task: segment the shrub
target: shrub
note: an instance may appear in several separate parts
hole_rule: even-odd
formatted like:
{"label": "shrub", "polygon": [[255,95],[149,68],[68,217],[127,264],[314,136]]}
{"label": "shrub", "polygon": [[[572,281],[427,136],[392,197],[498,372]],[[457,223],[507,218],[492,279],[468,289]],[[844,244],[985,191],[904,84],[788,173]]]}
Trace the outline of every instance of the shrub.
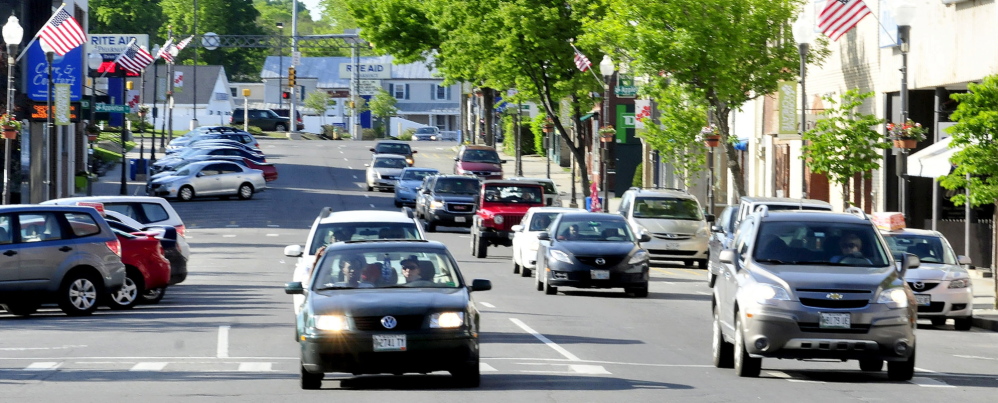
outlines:
{"label": "shrub", "polygon": [[632,182],[632,186],[636,187],[641,188],[643,184],[643,163],[639,163],[636,168],[635,174],[634,174]]}
{"label": "shrub", "polygon": [[364,140],[375,140],[377,137],[377,132],[373,129],[369,128],[366,128],[361,130],[361,139]]}
{"label": "shrub", "polygon": [[412,141],[413,136],[415,132],[415,129],[410,128],[405,130],[395,139],[402,141]]}

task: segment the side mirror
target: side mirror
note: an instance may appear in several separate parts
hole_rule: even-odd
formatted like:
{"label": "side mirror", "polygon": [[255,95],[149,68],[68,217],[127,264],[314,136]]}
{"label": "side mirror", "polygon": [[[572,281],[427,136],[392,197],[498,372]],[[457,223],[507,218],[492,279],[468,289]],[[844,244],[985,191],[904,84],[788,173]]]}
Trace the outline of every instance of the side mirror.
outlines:
{"label": "side mirror", "polygon": [[716,219],[715,215],[711,214],[706,214],[705,216],[705,220],[708,222],[712,223],[716,221]]}
{"label": "side mirror", "polygon": [[201,177],[205,175],[204,172],[198,172],[196,175],[196,177]]}
{"label": "side mirror", "polygon": [[419,152],[417,150],[413,150],[412,149],[411,154],[415,154]]}
{"label": "side mirror", "polygon": [[712,233],[713,232],[718,233],[722,233],[724,232],[723,227],[722,227],[719,225],[713,225],[710,228]]}
{"label": "side mirror", "polygon": [[511,231],[516,232],[520,232],[523,230],[523,226],[521,225],[515,225],[511,227]]}
{"label": "side mirror", "polygon": [[284,252],[285,256],[292,257],[301,257],[303,254],[303,247],[300,245],[290,245],[285,247]]}
{"label": "side mirror", "polygon": [[304,288],[301,282],[290,282],[285,284],[285,294],[304,294]]}
{"label": "side mirror", "polygon": [[492,286],[490,280],[484,279],[474,279],[470,288],[470,291],[487,291],[492,289]]}
{"label": "side mirror", "polygon": [[958,263],[961,265],[970,265],[972,264],[972,260],[968,257],[967,256],[959,255],[958,258]]}
{"label": "side mirror", "polygon": [[370,164],[365,163],[364,166],[366,167],[370,167]]}
{"label": "side mirror", "polygon": [[371,153],[372,152],[376,152],[375,148],[370,148]]}
{"label": "side mirror", "polygon": [[456,158],[455,156],[454,161],[460,161],[460,160],[457,156]]}
{"label": "side mirror", "polygon": [[642,233],[639,238],[640,242],[649,242],[652,240],[651,236],[647,233]]}
{"label": "side mirror", "polygon": [[721,263],[729,264],[733,264],[736,259],[736,255],[734,249],[727,249],[722,251],[721,251],[718,257]]}
{"label": "side mirror", "polygon": [[550,233],[545,231],[546,232],[541,232],[537,234],[537,239],[540,240],[550,240],[551,238]]}
{"label": "side mirror", "polygon": [[920,260],[915,254],[907,253],[897,254],[896,253],[895,258],[899,263],[897,269],[902,279],[905,275],[908,269],[916,268],[920,266]]}
{"label": "side mirror", "polygon": [[508,160],[500,160],[500,164],[505,164],[507,161]]}

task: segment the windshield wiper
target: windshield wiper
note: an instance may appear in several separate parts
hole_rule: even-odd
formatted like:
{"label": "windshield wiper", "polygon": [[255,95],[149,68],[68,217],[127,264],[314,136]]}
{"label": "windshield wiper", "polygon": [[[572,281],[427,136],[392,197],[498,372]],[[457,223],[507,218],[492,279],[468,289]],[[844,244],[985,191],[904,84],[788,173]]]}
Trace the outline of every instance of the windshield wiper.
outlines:
{"label": "windshield wiper", "polygon": [[335,289],[351,289],[356,287],[345,285],[323,285],[325,286],[315,288],[316,291],[330,290]]}
{"label": "windshield wiper", "polygon": [[782,265],[783,264],[788,264],[788,263],[778,259],[756,259],[757,262],[762,263],[766,263]]}

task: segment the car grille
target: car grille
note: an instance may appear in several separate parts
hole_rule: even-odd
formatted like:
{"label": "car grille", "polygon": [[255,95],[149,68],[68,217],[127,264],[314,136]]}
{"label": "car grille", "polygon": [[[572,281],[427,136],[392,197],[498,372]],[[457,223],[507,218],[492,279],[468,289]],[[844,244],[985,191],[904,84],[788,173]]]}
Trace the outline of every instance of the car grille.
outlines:
{"label": "car grille", "polygon": [[393,180],[397,179],[397,176],[387,175],[381,175],[380,178],[384,180]]}
{"label": "car grille", "polygon": [[356,326],[356,330],[363,331],[400,331],[417,330],[422,328],[424,320],[424,315],[393,315],[398,323],[394,329],[387,329],[381,324],[381,320],[387,315],[381,316],[372,316],[354,317],[353,319]]}
{"label": "car grille", "polygon": [[469,171],[468,173],[478,176],[497,176],[501,174],[500,172],[492,171]]}
{"label": "car grille", "polygon": [[923,292],[928,291],[936,287],[940,283],[933,283],[923,282],[921,288],[917,288],[915,284],[915,282],[908,282],[909,287],[914,291],[919,292]]}
{"label": "car grille", "polygon": [[[843,309],[850,309],[863,308],[869,304],[872,292],[867,290],[845,289],[807,289],[803,288],[796,290],[799,296],[799,300],[802,305],[818,308]],[[833,294],[837,295],[835,300],[832,298]]]}
{"label": "car grille", "polygon": [[927,306],[917,306],[917,312],[923,313],[927,313],[942,312],[945,306],[945,302],[938,301],[936,302],[932,302]]}
{"label": "car grille", "polygon": [[[612,267],[617,265],[623,260],[625,256],[575,256],[582,264],[598,267]],[[605,260],[605,264],[597,264],[595,260],[601,258]]]}
{"label": "car grille", "polygon": [[497,230],[510,231],[512,226],[519,225],[522,221],[524,214],[512,215],[504,213],[500,215],[502,215],[504,220],[502,224],[497,224],[496,227]]}
{"label": "car grille", "polygon": [[465,203],[446,203],[445,207],[446,211],[450,212],[461,213],[469,213],[474,212],[475,208],[475,204]]}
{"label": "car grille", "polygon": [[663,232],[661,233],[650,233],[654,238],[666,240],[685,240],[690,239],[694,236],[692,234],[668,233]]}
{"label": "car grille", "polygon": [[800,298],[801,304],[811,307],[821,308],[844,309],[852,309],[865,307],[869,304],[869,300],[836,300],[812,298]]}

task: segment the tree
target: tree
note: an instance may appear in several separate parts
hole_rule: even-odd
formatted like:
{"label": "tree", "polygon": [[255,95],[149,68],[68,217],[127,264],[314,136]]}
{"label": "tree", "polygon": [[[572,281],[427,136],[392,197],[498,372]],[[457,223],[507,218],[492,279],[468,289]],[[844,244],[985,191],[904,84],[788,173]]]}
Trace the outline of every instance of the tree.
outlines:
{"label": "tree", "polygon": [[325,120],[326,110],[328,109],[330,97],[328,93],[324,91],[313,91],[307,95],[304,101],[304,106],[320,116],[321,125],[325,125]]}
{"label": "tree", "polygon": [[[157,33],[163,21],[163,11],[158,2],[150,2],[146,0],[89,0],[89,31],[93,34],[130,34]],[[150,37],[150,44],[158,42],[158,38]]]}
{"label": "tree", "polygon": [[873,107],[865,104],[865,100],[873,96],[873,92],[861,93],[857,90],[851,89],[842,95],[841,103],[836,107],[836,101],[831,96],[822,99],[831,106],[820,114],[824,116],[816,121],[814,129],[805,132],[803,136],[807,144],[803,147],[804,154],[801,158],[808,158],[808,165],[814,172],[827,174],[831,181],[841,186],[844,200],[843,210],[848,207],[850,197],[849,182],[857,174],[863,174],[863,178],[871,178],[872,170],[879,169],[883,150],[891,147],[874,127],[884,123],[883,119],[877,118],[875,114],[862,113],[861,109],[869,110]]}
{"label": "tree", "polygon": [[[372,98],[368,104],[369,109],[374,117],[379,118],[382,122],[383,127],[387,126],[389,117],[394,116],[398,113],[398,108],[396,107],[397,99],[381,87],[376,95]],[[390,129],[385,133],[390,132]]]}
{"label": "tree", "polygon": [[644,119],[645,129],[643,133],[638,135],[653,149],[660,152],[662,160],[669,161],[676,168],[675,172],[687,187],[692,186],[694,181],[705,168],[706,158],[706,149],[698,140],[701,129],[707,125],[706,114],[707,107],[705,99],[695,93],[695,89],[682,84],[671,84],[663,78],[656,78],[642,91],[657,102],[659,117],[658,121],[653,121],[649,118]]}
{"label": "tree", "polygon": [[[179,40],[193,34],[194,15],[197,14],[197,33],[214,32],[220,35],[265,35],[264,29],[257,25],[257,20],[260,15],[251,0],[198,0],[198,10],[193,10],[193,0],[159,0],[166,20],[159,28],[159,35],[165,39],[168,27],[172,27],[175,38]],[[199,64],[224,65],[230,81],[259,81],[264,58],[271,51],[268,49],[223,47],[210,51],[194,44],[180,52],[177,58],[177,64],[193,64],[194,52],[198,52]]]}

